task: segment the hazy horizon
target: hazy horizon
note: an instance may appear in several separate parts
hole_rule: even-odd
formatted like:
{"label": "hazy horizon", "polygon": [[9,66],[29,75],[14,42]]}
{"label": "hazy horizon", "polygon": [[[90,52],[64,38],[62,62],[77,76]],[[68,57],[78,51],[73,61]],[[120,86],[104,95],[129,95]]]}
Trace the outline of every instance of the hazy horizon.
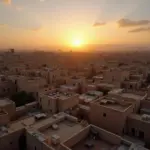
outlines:
{"label": "hazy horizon", "polygon": [[84,0],[80,1],[68,0],[31,0],[0,0],[0,49],[6,49],[13,48],[18,50],[25,49],[29,50],[34,49],[40,50],[41,49],[65,49],[65,48],[78,50],[91,49],[96,49],[101,46],[106,45],[113,45],[142,46],[146,46],[146,47],[150,45],[150,16],[149,12],[150,0],[111,0],[111,2],[107,0]]}

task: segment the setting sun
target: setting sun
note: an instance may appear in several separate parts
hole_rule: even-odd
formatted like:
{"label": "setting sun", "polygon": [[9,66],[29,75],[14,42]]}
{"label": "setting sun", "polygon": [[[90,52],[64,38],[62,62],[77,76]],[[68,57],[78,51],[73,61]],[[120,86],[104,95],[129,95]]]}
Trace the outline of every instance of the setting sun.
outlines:
{"label": "setting sun", "polygon": [[74,39],[72,43],[72,45],[75,47],[79,47],[83,45],[81,44],[83,44],[81,39]]}

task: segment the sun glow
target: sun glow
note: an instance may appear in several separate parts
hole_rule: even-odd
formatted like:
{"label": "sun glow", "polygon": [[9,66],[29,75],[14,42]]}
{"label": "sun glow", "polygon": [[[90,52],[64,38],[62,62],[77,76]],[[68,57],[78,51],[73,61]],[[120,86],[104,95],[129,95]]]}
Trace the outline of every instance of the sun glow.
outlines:
{"label": "sun glow", "polygon": [[72,45],[75,47],[81,47],[83,45],[83,41],[80,39],[75,39],[72,41]]}

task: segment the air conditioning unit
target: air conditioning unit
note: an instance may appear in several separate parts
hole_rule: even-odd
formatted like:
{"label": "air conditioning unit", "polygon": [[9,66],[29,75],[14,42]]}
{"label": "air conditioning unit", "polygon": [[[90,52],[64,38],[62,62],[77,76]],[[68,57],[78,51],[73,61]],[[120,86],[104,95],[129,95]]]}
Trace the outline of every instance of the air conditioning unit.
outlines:
{"label": "air conditioning unit", "polygon": [[53,130],[58,130],[58,125],[57,124],[53,124],[52,127]]}
{"label": "air conditioning unit", "polygon": [[145,121],[150,121],[150,115],[148,115],[144,114],[143,116],[142,114],[142,120]]}
{"label": "air conditioning unit", "polygon": [[52,135],[51,139],[52,143],[52,144],[56,145],[60,144],[60,136],[56,135]]}

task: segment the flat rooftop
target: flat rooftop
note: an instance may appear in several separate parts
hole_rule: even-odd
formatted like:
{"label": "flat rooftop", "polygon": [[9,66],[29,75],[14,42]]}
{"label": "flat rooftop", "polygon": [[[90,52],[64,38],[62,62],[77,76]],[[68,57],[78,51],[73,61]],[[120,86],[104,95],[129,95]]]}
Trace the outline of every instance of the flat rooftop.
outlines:
{"label": "flat rooftop", "polygon": [[113,89],[115,86],[115,85],[107,83],[100,83],[96,85],[99,87],[105,87]]}
{"label": "flat rooftop", "polygon": [[125,98],[129,98],[137,100],[141,100],[143,97],[143,96],[132,93],[121,93],[120,95]]}
{"label": "flat rooftop", "polygon": [[[3,132],[3,133],[2,135],[2,131],[0,135],[0,136],[10,133],[11,133],[24,128],[31,128],[35,130],[40,130],[40,129],[45,127],[46,126],[50,126],[56,122],[59,122],[61,120],[65,120],[65,119],[65,118],[67,114],[63,113],[59,113],[59,114],[54,115],[50,117],[44,118],[40,120],[36,120],[34,116],[31,117],[27,116],[26,118],[12,122],[13,123],[9,124],[9,127],[5,127],[5,131],[7,132]],[[70,119],[66,119],[67,120],[68,120]]]}
{"label": "flat rooftop", "polygon": [[87,86],[89,87],[96,88],[96,85],[94,84],[88,84]]}
{"label": "flat rooftop", "polygon": [[66,140],[72,136],[74,134],[79,132],[83,127],[78,123],[67,120],[64,120],[60,122],[58,124],[57,122],[58,128],[59,129],[53,129],[52,126],[41,132],[43,134],[46,136],[50,137],[54,135],[56,135],[60,137],[60,141],[62,142]]}
{"label": "flat rooftop", "polygon": [[10,104],[15,103],[9,99],[0,99],[0,107],[3,107]]}
{"label": "flat rooftop", "polygon": [[51,92],[47,94],[50,98],[55,99],[59,99],[64,100],[76,95],[75,93],[68,92],[54,91],[52,92]]}
{"label": "flat rooftop", "polygon": [[76,86],[70,85],[61,85],[60,88],[69,89],[76,89]]}
{"label": "flat rooftop", "polygon": [[95,79],[98,79],[103,80],[103,76],[101,75],[97,76],[92,77]]}
{"label": "flat rooftop", "polygon": [[122,90],[124,89],[118,88],[116,88],[107,93],[110,94],[118,94],[124,91]]}
{"label": "flat rooftop", "polygon": [[94,145],[92,146],[94,147],[89,150],[120,150],[118,149],[123,150],[129,150],[129,147],[125,145],[115,145],[111,144],[106,141],[99,139],[101,140],[94,140],[89,138],[85,138],[85,139],[81,141],[71,148],[73,150],[85,150],[89,149],[84,145],[87,143]]}
{"label": "flat rooftop", "polygon": [[132,105],[126,102],[122,102],[116,101],[108,97],[103,97],[105,98],[99,99],[95,102],[97,104],[105,107],[108,108],[118,111],[123,112],[127,110],[127,109]]}
{"label": "flat rooftop", "polygon": [[150,115],[142,114],[144,115],[140,114],[131,114],[129,117],[129,118],[141,121],[146,123],[150,123]]}
{"label": "flat rooftop", "polygon": [[84,102],[90,102],[101,96],[103,96],[103,93],[99,91],[90,91],[86,93],[79,96],[79,99],[84,100]]}
{"label": "flat rooftop", "polygon": [[103,94],[103,92],[97,91],[90,91],[86,93],[87,95],[96,96],[102,96]]}

